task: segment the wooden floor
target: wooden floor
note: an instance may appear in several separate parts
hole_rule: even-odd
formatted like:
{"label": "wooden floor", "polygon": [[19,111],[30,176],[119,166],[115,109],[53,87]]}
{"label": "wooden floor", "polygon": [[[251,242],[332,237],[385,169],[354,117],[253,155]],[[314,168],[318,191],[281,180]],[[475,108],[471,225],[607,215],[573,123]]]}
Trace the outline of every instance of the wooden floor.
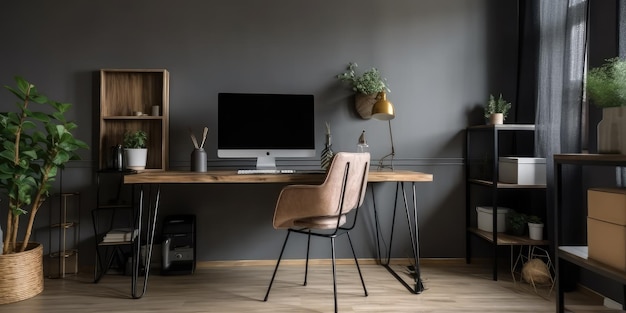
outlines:
{"label": "wooden floor", "polygon": [[[332,274],[329,266],[316,265],[310,266],[308,286],[302,286],[303,266],[281,265],[268,301],[262,302],[273,270],[273,266],[234,266],[199,268],[191,275],[168,276],[150,275],[147,293],[143,298],[135,300],[130,298],[130,277],[119,275],[105,275],[98,284],[93,284],[91,273],[83,273],[63,279],[46,279],[43,293],[31,299],[11,304],[0,305],[0,312],[172,312],[333,312]],[[488,266],[469,265],[457,262],[422,262],[422,275],[426,290],[418,295],[409,293],[384,267],[376,265],[362,265],[369,296],[365,298],[355,267],[351,265],[338,265],[339,312],[555,312],[554,293],[548,295],[548,289],[539,289],[536,293],[527,283],[513,283],[510,275],[501,275],[500,281],[492,282]],[[568,310],[579,313],[586,312],[622,312],[591,305],[592,298],[577,292],[575,298],[568,294]],[[404,267],[398,267],[398,271],[404,271]]]}

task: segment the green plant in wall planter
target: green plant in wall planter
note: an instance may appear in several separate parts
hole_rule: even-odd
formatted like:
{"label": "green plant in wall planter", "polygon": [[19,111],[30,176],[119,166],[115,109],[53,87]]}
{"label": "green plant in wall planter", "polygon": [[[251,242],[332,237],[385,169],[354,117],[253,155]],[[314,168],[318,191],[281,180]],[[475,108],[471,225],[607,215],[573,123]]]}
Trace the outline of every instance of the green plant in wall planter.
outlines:
{"label": "green plant in wall planter", "polygon": [[350,84],[355,94],[355,107],[358,113],[363,119],[367,119],[371,118],[372,108],[375,102],[386,93],[391,93],[385,78],[383,78],[377,68],[371,68],[359,75],[356,72],[358,65],[351,61],[348,65],[347,71],[336,76],[339,80]]}
{"label": "green plant in wall planter", "polygon": [[138,130],[134,131],[128,131],[124,134],[123,143],[124,148],[126,155],[126,168],[133,170],[143,170],[146,168],[147,160],[147,150],[146,146],[148,137],[146,132],[142,130]]}
{"label": "green plant in wall planter", "polygon": [[607,59],[602,66],[590,70],[586,78],[586,88],[587,96],[591,103],[602,109],[602,120],[597,127],[597,148],[599,153],[617,153],[626,154],[626,64],[626,60],[618,58]]}

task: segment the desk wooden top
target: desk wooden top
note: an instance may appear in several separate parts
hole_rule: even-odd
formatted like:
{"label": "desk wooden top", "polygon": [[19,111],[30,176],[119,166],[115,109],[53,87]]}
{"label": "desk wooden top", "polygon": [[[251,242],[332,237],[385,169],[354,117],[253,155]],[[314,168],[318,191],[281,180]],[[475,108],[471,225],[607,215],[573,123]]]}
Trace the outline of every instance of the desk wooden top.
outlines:
{"label": "desk wooden top", "polygon": [[[217,170],[200,173],[201,172],[179,171],[151,171],[125,175],[124,180],[124,184],[176,184],[181,183],[185,184],[194,183],[287,183],[291,184],[298,183],[321,183],[326,175],[323,173],[307,173],[279,174],[238,174],[233,170]],[[370,170],[368,177],[368,182],[428,182],[433,181],[433,175],[425,173],[412,171],[382,171]]]}

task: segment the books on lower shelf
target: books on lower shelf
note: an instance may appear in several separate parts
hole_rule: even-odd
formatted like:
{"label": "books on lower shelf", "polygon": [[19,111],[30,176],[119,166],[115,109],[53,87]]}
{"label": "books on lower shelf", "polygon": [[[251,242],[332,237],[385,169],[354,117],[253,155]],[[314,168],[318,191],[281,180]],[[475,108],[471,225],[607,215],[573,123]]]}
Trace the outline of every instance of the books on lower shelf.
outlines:
{"label": "books on lower shelf", "polygon": [[103,242],[116,242],[131,241],[136,238],[138,234],[138,230],[137,229],[127,228],[117,228],[111,230],[107,232],[103,239]]}

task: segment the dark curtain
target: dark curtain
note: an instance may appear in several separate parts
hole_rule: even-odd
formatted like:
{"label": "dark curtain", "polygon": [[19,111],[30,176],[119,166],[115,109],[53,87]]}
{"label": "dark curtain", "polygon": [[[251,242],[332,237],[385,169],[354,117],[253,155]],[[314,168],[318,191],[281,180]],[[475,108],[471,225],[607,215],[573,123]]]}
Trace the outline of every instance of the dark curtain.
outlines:
{"label": "dark curtain", "polygon": [[[520,123],[533,116],[532,122],[536,125],[535,138],[535,153],[537,157],[545,157],[547,165],[547,192],[546,197],[547,225],[554,225],[554,176],[553,155],[561,153],[580,153],[582,139],[583,87],[585,63],[587,12],[587,0],[560,0],[554,1],[520,0],[520,65],[518,97]],[[571,211],[561,215],[562,221],[568,225],[568,235],[574,233],[574,237],[564,239],[563,243],[586,240],[585,221],[571,218],[583,209],[581,204],[583,200],[580,187],[568,184],[565,194],[571,195],[563,205]],[[573,182],[581,181],[581,170],[573,167],[564,170],[564,181]],[[554,243],[554,231],[548,228],[548,239]],[[519,101],[530,94],[532,99]]]}

